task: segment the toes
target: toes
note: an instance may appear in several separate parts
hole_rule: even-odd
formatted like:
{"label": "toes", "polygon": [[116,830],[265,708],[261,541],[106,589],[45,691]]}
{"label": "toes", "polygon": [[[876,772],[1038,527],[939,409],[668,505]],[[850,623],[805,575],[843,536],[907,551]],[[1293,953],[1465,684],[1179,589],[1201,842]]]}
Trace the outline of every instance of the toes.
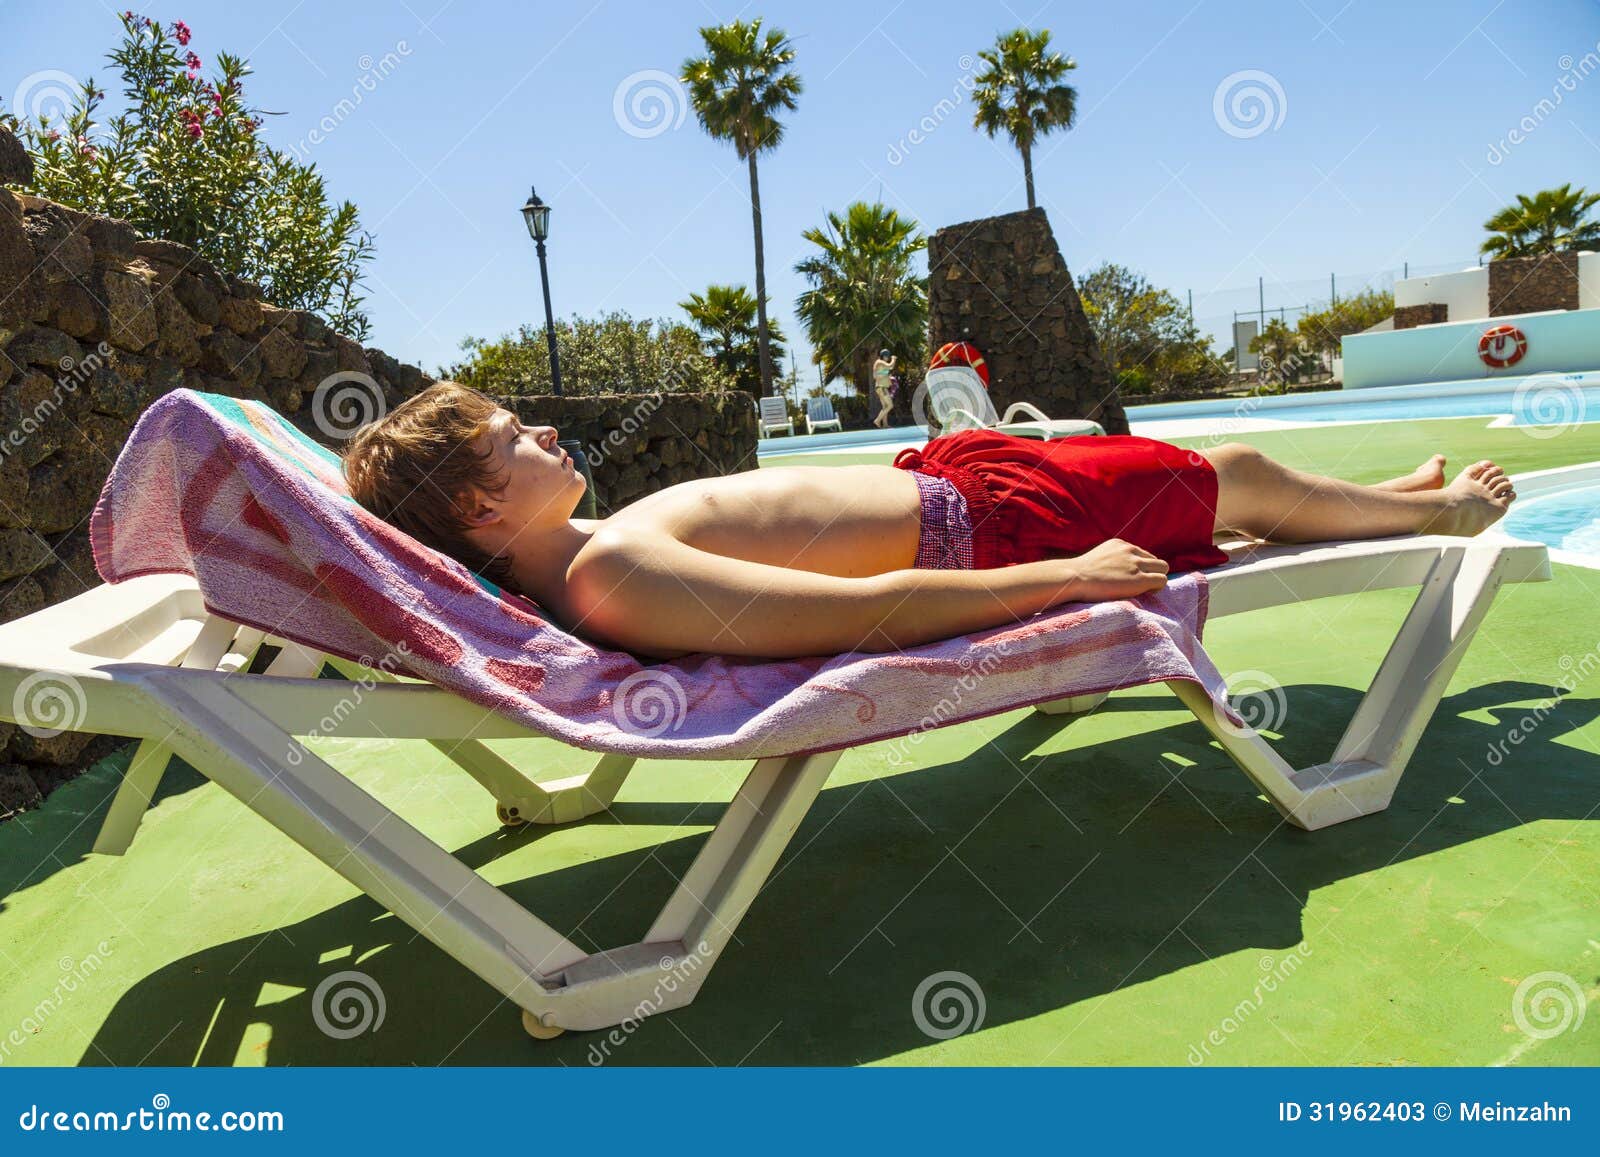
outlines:
{"label": "toes", "polygon": [[1463,474],[1470,478],[1477,479],[1481,477],[1484,472],[1494,467],[1494,463],[1489,460],[1481,460],[1467,467]]}

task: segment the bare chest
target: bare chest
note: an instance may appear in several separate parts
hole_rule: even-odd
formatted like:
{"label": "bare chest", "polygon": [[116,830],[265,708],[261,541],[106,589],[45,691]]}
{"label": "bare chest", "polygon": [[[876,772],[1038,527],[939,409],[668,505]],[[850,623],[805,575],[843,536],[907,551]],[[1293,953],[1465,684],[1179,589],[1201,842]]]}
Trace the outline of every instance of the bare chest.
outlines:
{"label": "bare chest", "polygon": [[634,503],[608,520],[609,525],[664,532],[697,549],[743,560],[854,578],[909,567],[915,558],[920,528],[920,504],[916,484],[908,473],[887,465],[834,467],[780,467],[679,484]]}

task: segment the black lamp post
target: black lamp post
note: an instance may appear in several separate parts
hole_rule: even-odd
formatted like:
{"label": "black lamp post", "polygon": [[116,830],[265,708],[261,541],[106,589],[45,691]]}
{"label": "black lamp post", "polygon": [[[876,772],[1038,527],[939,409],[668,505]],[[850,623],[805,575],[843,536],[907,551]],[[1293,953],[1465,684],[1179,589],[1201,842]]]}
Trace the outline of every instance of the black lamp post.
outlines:
{"label": "black lamp post", "polygon": [[530,197],[521,210],[531,237],[535,240],[539,262],[547,326],[547,334],[553,393],[557,396],[562,396],[559,360],[548,279],[545,241],[548,237],[550,208],[539,199],[535,190],[530,187]]}

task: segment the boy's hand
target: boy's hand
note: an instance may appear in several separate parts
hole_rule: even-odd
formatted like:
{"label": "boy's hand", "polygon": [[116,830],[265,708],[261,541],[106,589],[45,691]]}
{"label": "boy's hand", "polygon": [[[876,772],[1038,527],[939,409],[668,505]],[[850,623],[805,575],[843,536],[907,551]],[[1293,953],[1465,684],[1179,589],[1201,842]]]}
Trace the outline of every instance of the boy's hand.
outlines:
{"label": "boy's hand", "polygon": [[1133,597],[1165,587],[1169,568],[1163,560],[1137,546],[1120,539],[1111,539],[1076,557],[1066,561],[1071,577],[1065,592],[1067,601],[1105,601]]}

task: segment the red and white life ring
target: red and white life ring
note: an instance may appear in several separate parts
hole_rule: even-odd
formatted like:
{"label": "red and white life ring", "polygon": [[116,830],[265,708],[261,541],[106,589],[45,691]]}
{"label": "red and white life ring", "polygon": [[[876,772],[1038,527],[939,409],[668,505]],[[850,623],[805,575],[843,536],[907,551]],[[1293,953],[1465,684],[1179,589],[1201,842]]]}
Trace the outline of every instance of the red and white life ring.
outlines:
{"label": "red and white life ring", "polygon": [[1478,344],[1478,353],[1481,360],[1490,368],[1505,368],[1516,364],[1526,355],[1528,343],[1526,336],[1520,329],[1513,325],[1506,324],[1489,328],[1482,335]]}

